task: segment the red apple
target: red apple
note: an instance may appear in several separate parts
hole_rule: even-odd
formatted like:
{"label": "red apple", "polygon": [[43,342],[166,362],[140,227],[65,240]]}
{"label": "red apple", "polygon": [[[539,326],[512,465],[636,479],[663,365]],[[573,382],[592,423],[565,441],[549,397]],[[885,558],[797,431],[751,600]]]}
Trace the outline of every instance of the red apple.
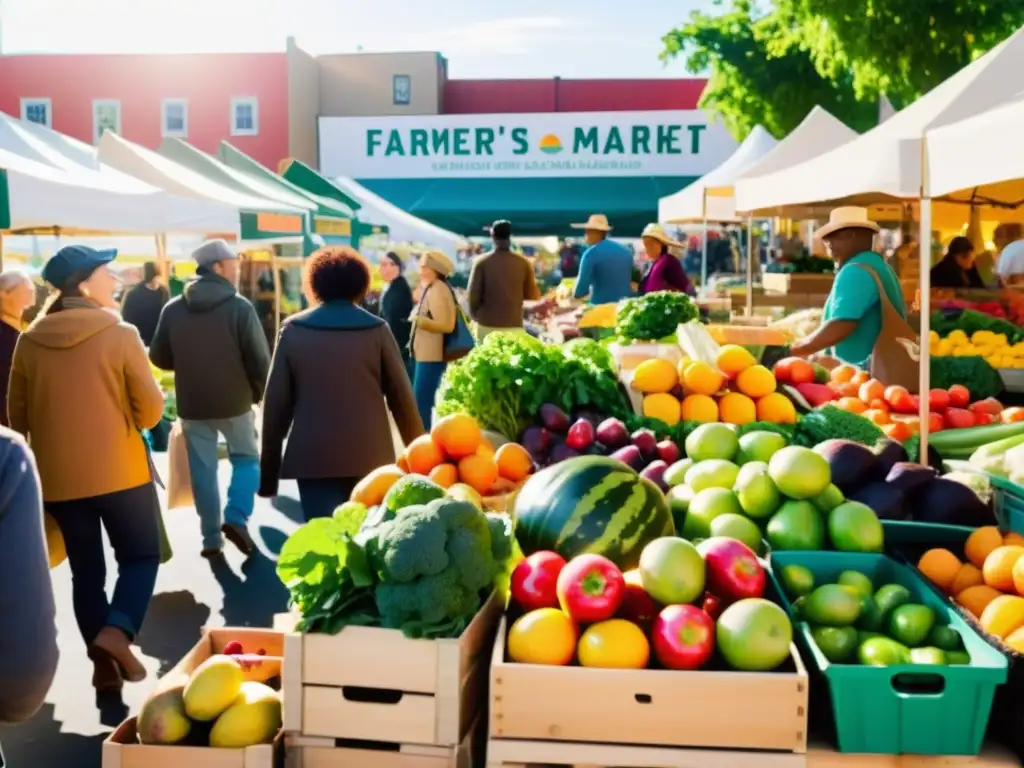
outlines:
{"label": "red apple", "polygon": [[557,592],[557,582],[559,574],[566,564],[565,560],[555,552],[547,551],[538,551],[525,558],[516,565],[510,577],[510,592],[516,603],[526,611],[542,608],[557,608],[559,604]]}
{"label": "red apple", "polygon": [[715,637],[715,626],[713,620],[703,610],[691,605],[671,605],[663,609],[656,618],[652,632],[652,644],[656,658],[665,668],[677,670],[697,670],[707,663],[714,653]]}
{"label": "red apple", "polygon": [[705,613],[707,613],[712,620],[717,620],[724,607],[718,597],[710,593],[706,593],[703,599],[701,606]]}
{"label": "red apple", "polygon": [[636,624],[646,631],[650,629],[659,611],[658,605],[643,588],[639,570],[631,570],[623,574],[625,585],[624,597],[616,617],[628,620]]}
{"label": "red apple", "polygon": [[740,599],[762,597],[766,584],[766,575],[755,553],[740,541],[725,537],[712,537],[700,543],[697,548],[706,563],[706,589],[727,603],[731,603]]}
{"label": "red apple", "polygon": [[672,465],[681,458],[681,452],[679,447],[674,441],[666,439],[657,443],[656,448],[658,457],[668,465]]}
{"label": "red apple", "polygon": [[613,617],[620,607],[625,589],[625,583],[621,570],[609,559],[599,554],[582,554],[575,557],[561,569],[557,579],[557,592],[559,604],[564,612],[576,622],[585,623],[601,622]]}
{"label": "red apple", "polygon": [[223,654],[229,656],[242,654],[244,651],[242,644],[236,640],[231,640],[224,646]]}

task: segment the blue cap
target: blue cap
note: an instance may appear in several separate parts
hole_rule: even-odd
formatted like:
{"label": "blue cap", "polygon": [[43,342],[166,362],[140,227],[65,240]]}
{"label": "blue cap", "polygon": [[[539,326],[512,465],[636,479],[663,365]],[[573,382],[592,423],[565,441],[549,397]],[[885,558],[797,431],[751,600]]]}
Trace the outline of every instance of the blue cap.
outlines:
{"label": "blue cap", "polygon": [[41,274],[44,280],[56,288],[62,288],[74,274],[93,270],[98,267],[113,261],[117,255],[117,249],[98,250],[82,245],[70,245],[62,248],[54,254],[44,266]]}

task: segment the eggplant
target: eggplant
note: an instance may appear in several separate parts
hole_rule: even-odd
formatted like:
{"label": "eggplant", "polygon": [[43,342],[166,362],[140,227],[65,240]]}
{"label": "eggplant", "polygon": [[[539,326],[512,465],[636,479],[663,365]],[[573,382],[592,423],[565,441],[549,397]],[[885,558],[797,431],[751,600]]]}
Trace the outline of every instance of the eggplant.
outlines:
{"label": "eggplant", "polygon": [[563,410],[556,405],[549,403],[545,403],[540,406],[539,413],[544,427],[553,432],[565,434],[570,426],[570,418]]}
{"label": "eggplant", "polygon": [[991,505],[982,502],[974,490],[956,481],[943,478],[936,478],[924,486],[913,518],[922,522],[978,527],[997,524]]}
{"label": "eggplant", "polygon": [[898,488],[883,481],[871,483],[858,490],[849,497],[850,500],[861,502],[871,508],[880,520],[906,520],[910,517],[904,502],[904,494]]}
{"label": "eggplant", "polygon": [[541,465],[551,449],[552,441],[552,436],[550,432],[543,427],[537,426],[526,428],[520,438],[520,443],[537,463]]}
{"label": "eggplant", "polygon": [[916,507],[920,496],[925,486],[937,478],[938,474],[933,468],[923,466],[913,462],[897,462],[891,469],[885,480],[887,484],[902,492],[905,504],[912,509]]}
{"label": "eggplant", "polygon": [[832,475],[832,481],[846,497],[851,497],[853,493],[875,479],[877,463],[877,457],[869,448],[856,442],[838,439],[831,439],[818,444],[813,450],[828,461]]}
{"label": "eggplant", "polygon": [[909,461],[908,453],[901,443],[885,438],[875,445],[874,452],[876,456],[875,479],[879,481],[884,481],[895,464]]}
{"label": "eggplant", "polygon": [[571,458],[577,457],[581,454],[570,447],[564,442],[560,441],[553,446],[550,455],[550,461],[552,464],[561,462]]}

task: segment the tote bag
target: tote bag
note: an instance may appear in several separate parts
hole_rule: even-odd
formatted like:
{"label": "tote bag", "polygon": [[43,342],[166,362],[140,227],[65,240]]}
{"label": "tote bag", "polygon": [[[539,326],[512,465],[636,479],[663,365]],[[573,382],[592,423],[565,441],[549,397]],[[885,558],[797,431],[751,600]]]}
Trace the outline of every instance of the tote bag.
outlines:
{"label": "tote bag", "polygon": [[174,423],[168,441],[168,455],[169,471],[167,487],[167,510],[194,506],[186,443],[180,419]]}
{"label": "tote bag", "polygon": [[[444,282],[450,293],[456,313],[455,325],[452,331],[443,335],[443,356],[444,362],[451,362],[460,359],[468,354],[475,345],[475,340],[470,329],[469,323],[452,287],[448,283]],[[425,301],[427,293],[433,285],[432,283],[420,296],[419,307]],[[428,309],[427,316],[432,318]]]}
{"label": "tote bag", "polygon": [[872,377],[891,385],[902,386],[912,393],[917,393],[919,388],[919,376],[920,356],[919,337],[891,302],[877,272],[872,268],[858,263],[857,266],[867,271],[874,280],[878,290],[881,316],[881,329],[870,359],[870,373]]}

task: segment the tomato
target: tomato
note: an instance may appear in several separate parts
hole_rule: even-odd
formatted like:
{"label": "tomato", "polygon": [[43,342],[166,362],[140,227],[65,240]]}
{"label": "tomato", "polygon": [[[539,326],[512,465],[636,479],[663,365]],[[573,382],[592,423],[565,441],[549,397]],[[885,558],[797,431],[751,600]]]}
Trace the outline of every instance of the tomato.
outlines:
{"label": "tomato", "polygon": [[556,608],[541,608],[527,613],[517,619],[509,630],[508,647],[509,656],[512,661],[520,663],[551,665],[566,665],[572,662],[576,651],[577,635],[575,625],[566,614]]}
{"label": "tomato", "polygon": [[891,385],[885,388],[883,396],[886,401],[891,405],[897,400],[909,394],[908,390],[904,387],[896,385]]}
{"label": "tomato", "polygon": [[595,554],[582,554],[572,559],[559,573],[557,581],[557,595],[562,608],[573,620],[586,623],[603,621],[611,618],[621,606],[625,590],[624,578],[618,567],[606,557]]}
{"label": "tomato", "polygon": [[548,551],[540,551],[532,554],[517,564],[510,577],[510,591],[515,602],[527,611],[545,607],[556,608],[559,604],[556,586],[559,573],[566,564],[565,560],[556,553]]}
{"label": "tomato", "polygon": [[885,388],[884,384],[880,381],[876,379],[872,379],[860,385],[858,393],[859,398],[865,403],[869,403],[873,400],[880,399],[884,396]]}
{"label": "tomato", "polygon": [[780,360],[773,366],[772,372],[778,383],[791,383],[791,368],[793,361],[797,360],[800,358],[788,357]]}
{"label": "tomato", "polygon": [[795,385],[808,383],[812,383],[816,381],[816,373],[813,365],[804,359],[796,358],[790,365],[790,382]]}
{"label": "tomato", "polygon": [[641,629],[634,624],[624,619],[612,619],[591,625],[583,634],[578,643],[577,652],[580,666],[615,669],[642,669],[647,667],[650,656],[650,648],[647,638]]}
{"label": "tomato", "polygon": [[929,414],[928,423],[928,431],[931,433],[942,431],[945,427],[945,423],[942,414],[932,412]]}
{"label": "tomato", "polygon": [[1001,415],[1003,408],[1002,404],[996,399],[991,397],[974,403],[970,405],[968,409],[975,413],[982,412],[991,414],[997,417]]}
{"label": "tomato", "polygon": [[1015,406],[1004,409],[1000,416],[1000,420],[1004,423],[1012,423],[1022,421],[1024,421],[1024,408]]}
{"label": "tomato", "polygon": [[971,427],[976,425],[975,415],[963,408],[954,408],[952,407],[947,409],[943,415],[944,421],[946,427],[952,429]]}
{"label": "tomato", "polygon": [[886,389],[884,398],[889,405],[891,410],[897,413],[906,414],[911,414],[917,411],[915,399],[905,388],[897,386],[891,386]]}
{"label": "tomato", "polygon": [[708,614],[692,605],[671,605],[662,610],[655,621],[652,636],[655,654],[660,663],[668,669],[691,670],[699,669],[707,663],[713,655],[715,646],[715,624]]}
{"label": "tomato", "polygon": [[966,386],[955,384],[948,389],[950,407],[960,408],[963,409],[967,408],[970,402],[970,393]]}
{"label": "tomato", "polygon": [[994,415],[980,410],[973,412],[976,426],[981,426],[991,424],[996,422],[998,418]]}
{"label": "tomato", "polygon": [[905,421],[894,421],[889,424],[883,425],[882,428],[887,437],[897,442],[903,442],[911,437],[915,433]]}
{"label": "tomato", "polygon": [[942,412],[950,405],[950,397],[947,391],[942,389],[932,389],[928,394],[929,408],[931,411]]}

